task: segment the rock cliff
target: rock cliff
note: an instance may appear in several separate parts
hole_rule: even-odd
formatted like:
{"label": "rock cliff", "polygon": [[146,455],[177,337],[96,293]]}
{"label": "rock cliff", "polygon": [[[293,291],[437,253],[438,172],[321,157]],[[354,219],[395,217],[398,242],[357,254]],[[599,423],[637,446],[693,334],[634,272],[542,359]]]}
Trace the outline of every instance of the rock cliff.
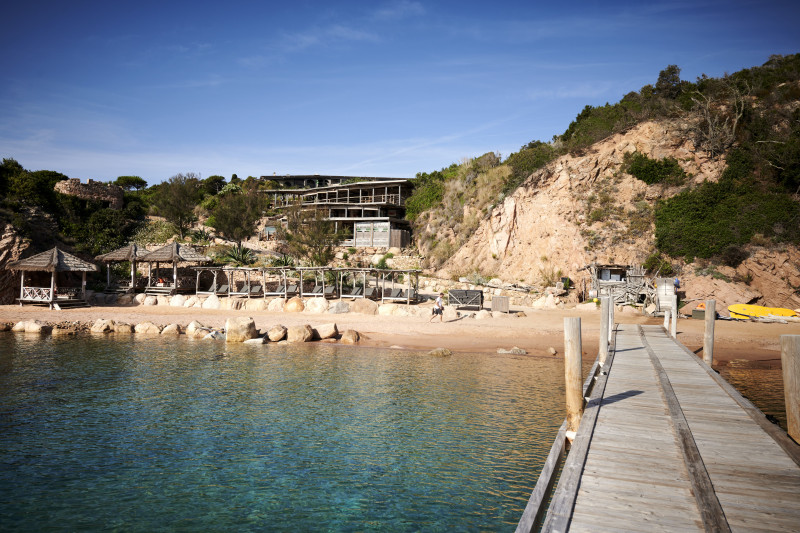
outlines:
{"label": "rock cliff", "polygon": [[[655,250],[653,211],[656,200],[675,195],[687,186],[719,179],[725,163],[696,148],[686,134],[687,123],[676,120],[641,123],[625,132],[608,137],[582,153],[562,156],[531,175],[518,189],[495,207],[466,241],[438,271],[439,277],[452,278],[477,272],[484,276],[500,278],[507,282],[522,282],[540,285],[558,275],[570,277],[578,286],[586,275],[579,269],[592,262],[626,264],[642,264]],[[674,261],[684,281],[687,299],[717,297],[721,305],[750,302],[773,306],[800,307],[798,249],[784,246],[779,250],[751,249],[751,256],[737,268],[704,269],[695,264],[687,265]],[[689,177],[684,187],[649,185],[623,172],[624,154],[635,151],[654,159],[674,157]]]}
{"label": "rock cliff", "polygon": [[11,224],[0,224],[0,305],[10,304],[14,303],[14,299],[19,296],[19,274],[5,268],[8,263],[20,259],[23,252],[29,245],[21,239]]}

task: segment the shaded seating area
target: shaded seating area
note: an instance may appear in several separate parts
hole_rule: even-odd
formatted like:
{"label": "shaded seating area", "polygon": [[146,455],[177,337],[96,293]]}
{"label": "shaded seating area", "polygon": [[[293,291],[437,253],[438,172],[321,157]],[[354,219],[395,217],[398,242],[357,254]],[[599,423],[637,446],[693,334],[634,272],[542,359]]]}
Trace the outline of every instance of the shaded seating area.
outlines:
{"label": "shaded seating area", "polygon": [[[189,276],[178,276],[178,263],[200,263],[211,262],[210,258],[199,253],[192,247],[178,243],[172,243],[155,250],[141,257],[141,262],[148,262],[148,274],[145,294],[155,294],[172,295],[180,292],[191,293],[196,290],[196,280]],[[160,268],[160,263],[167,263],[172,265],[172,275],[166,274],[162,275]],[[152,267],[155,263],[155,275],[153,275]]]}
{"label": "shaded seating area", "polygon": [[[144,288],[144,280],[139,284],[136,275],[137,270],[136,265],[149,251],[144,247],[135,243],[131,243],[123,247],[108,253],[96,256],[94,260],[106,263],[106,271],[107,275],[105,293],[118,293],[135,292],[137,288]],[[112,280],[111,273],[111,263],[120,263],[123,262],[130,262],[130,279],[116,279]]]}
{"label": "shaded seating area", "polygon": [[263,290],[264,284],[264,275],[262,270],[258,268],[238,267],[222,267],[225,273],[229,284],[228,291],[228,296],[235,297],[244,297],[248,298],[255,297],[261,297],[265,294]]}
{"label": "shaded seating area", "polygon": [[100,269],[96,266],[56,247],[52,249],[18,261],[12,262],[7,265],[8,270],[20,271],[20,295],[18,299],[20,305],[27,304],[48,305],[50,309],[59,310],[66,307],[84,307],[88,306],[86,299],[86,272],[95,272]]}
{"label": "shaded seating area", "polygon": [[207,296],[214,294],[218,296],[228,296],[229,290],[228,278],[224,268],[216,266],[199,266],[193,267],[196,275],[195,286],[195,294]]}

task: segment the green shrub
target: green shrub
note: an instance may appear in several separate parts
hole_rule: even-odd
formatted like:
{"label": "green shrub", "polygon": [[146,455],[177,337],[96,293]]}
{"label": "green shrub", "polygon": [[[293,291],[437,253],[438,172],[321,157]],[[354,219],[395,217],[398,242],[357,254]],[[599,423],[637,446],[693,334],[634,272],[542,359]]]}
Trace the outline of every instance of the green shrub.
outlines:
{"label": "green shrub", "polygon": [[648,273],[652,275],[657,274],[664,277],[668,277],[674,275],[674,269],[670,263],[664,259],[660,253],[657,252],[650,255],[643,264],[643,266]]}
{"label": "green shrub", "polygon": [[670,157],[659,160],[652,159],[638,152],[634,152],[625,154],[624,163],[625,167],[625,171],[638,179],[650,185],[658,183],[663,183],[667,185],[681,185],[685,182],[686,174],[675,159]]}

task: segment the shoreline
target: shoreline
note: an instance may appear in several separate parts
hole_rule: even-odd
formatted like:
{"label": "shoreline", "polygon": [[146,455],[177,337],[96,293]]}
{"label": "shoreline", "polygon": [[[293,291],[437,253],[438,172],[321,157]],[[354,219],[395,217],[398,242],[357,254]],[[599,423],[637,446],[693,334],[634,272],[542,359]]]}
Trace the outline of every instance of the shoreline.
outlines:
{"label": "shoreline", "polygon": [[[354,329],[364,336],[359,346],[382,348],[392,347],[413,350],[430,350],[442,347],[456,352],[497,353],[497,349],[509,349],[516,346],[527,351],[529,355],[554,357],[547,352],[552,347],[560,358],[563,353],[563,317],[577,317],[582,319],[583,348],[584,356],[593,358],[597,352],[600,321],[600,312],[571,309],[547,309],[515,308],[514,311],[523,311],[526,316],[511,315],[498,318],[476,319],[463,317],[447,322],[428,323],[429,316],[400,317],[351,313],[338,314],[301,312],[297,313],[239,310],[219,310],[162,306],[97,306],[56,311],[34,306],[0,305],[0,323],[15,323],[25,320],[37,320],[51,324],[74,322],[93,324],[96,319],[111,319],[121,323],[136,324],[147,321],[163,326],[176,323],[184,327],[195,319],[206,327],[223,328],[227,317],[246,316],[254,318],[257,329],[263,332],[277,324],[288,326],[309,324],[313,327],[334,322],[340,331]],[[757,362],[758,367],[780,368],[780,335],[800,335],[800,323],[788,324],[716,321],[714,363],[724,366],[731,361]],[[702,352],[704,321],[686,318],[678,320],[678,340],[698,355]],[[662,318],[617,312],[615,319],[616,323],[662,325]]]}

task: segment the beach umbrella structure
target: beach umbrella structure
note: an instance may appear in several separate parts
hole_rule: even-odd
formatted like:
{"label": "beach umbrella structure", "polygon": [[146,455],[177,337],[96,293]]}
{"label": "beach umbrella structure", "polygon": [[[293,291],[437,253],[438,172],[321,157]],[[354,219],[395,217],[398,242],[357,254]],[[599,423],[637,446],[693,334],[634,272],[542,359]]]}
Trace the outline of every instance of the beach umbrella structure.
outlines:
{"label": "beach umbrella structure", "polygon": [[[171,243],[148,253],[140,258],[140,262],[148,262],[148,280],[145,293],[172,294],[181,290],[192,291],[195,284],[193,278],[187,278],[186,283],[182,284],[178,277],[178,263],[200,263],[211,262],[210,258],[198,252],[192,247],[178,243]],[[172,263],[172,281],[159,277],[160,263]],[[156,277],[152,277],[152,266],[154,262],[156,266]]]}
{"label": "beach umbrella structure", "polygon": [[[95,264],[83,260],[54,246],[53,249],[8,264],[7,269],[21,272],[20,293],[19,301],[20,305],[27,303],[31,304],[48,305],[50,309],[60,309],[66,306],[86,306],[86,272],[95,272],[99,270]],[[28,281],[32,283],[26,286],[26,273],[38,273],[40,272],[50,273],[50,281],[49,286],[33,285],[35,274],[30,276]],[[81,282],[79,286],[70,285],[71,273],[81,273]]]}
{"label": "beach umbrella structure", "polygon": [[94,260],[106,263],[107,269],[107,277],[106,292],[117,292],[111,287],[110,267],[110,263],[127,261],[130,262],[130,288],[125,288],[120,284],[118,288],[123,291],[128,290],[135,291],[136,285],[136,264],[141,261],[142,257],[150,252],[144,247],[135,243],[131,243],[116,250],[96,256]]}

